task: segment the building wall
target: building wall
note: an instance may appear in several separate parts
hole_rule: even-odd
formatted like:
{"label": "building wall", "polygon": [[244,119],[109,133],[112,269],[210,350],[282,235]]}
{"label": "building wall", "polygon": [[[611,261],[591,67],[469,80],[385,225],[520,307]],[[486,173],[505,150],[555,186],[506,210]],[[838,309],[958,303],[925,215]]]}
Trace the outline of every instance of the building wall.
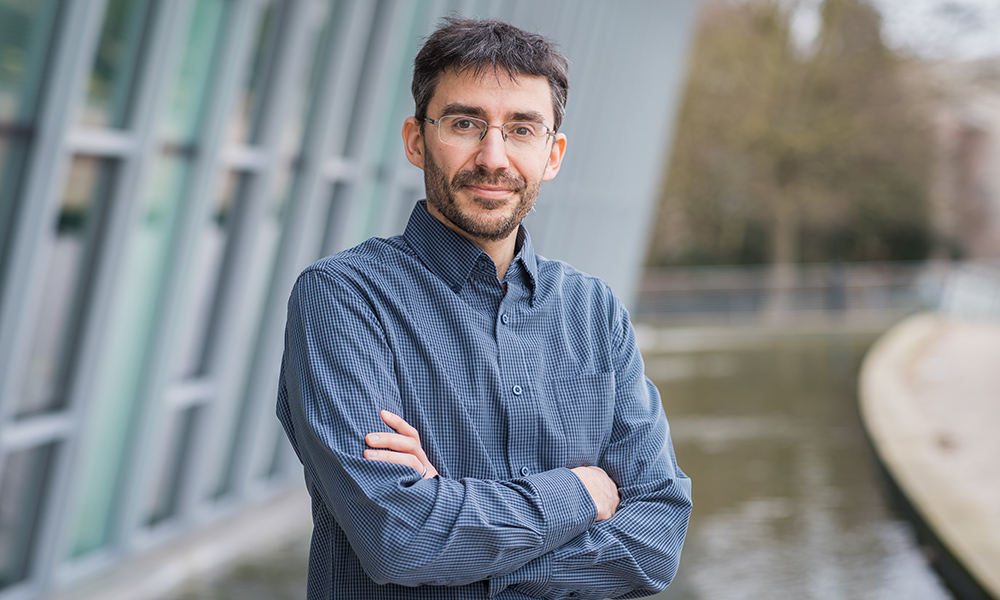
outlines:
{"label": "building wall", "polygon": [[313,260],[374,235],[398,234],[423,187],[421,172],[407,163],[400,148],[401,121],[412,112],[408,73],[419,42],[443,15],[496,16],[554,37],[571,60],[571,92],[564,129],[571,141],[561,175],[545,186],[529,225],[540,252],[606,278],[628,302],[636,284],[670,135],[696,0],[507,0],[0,0],[0,600],[36,598],[54,589],[71,589],[113,566],[259,503],[301,482],[301,469],[272,414],[287,295],[298,272]]}
{"label": "building wall", "polygon": [[933,191],[935,226],[944,247],[937,253],[946,257],[951,253],[973,261],[994,260],[1000,258],[1000,171],[993,166],[1000,163],[1000,58],[969,61],[946,61],[924,65],[923,70],[936,93],[932,107],[932,124],[936,137],[937,162]]}

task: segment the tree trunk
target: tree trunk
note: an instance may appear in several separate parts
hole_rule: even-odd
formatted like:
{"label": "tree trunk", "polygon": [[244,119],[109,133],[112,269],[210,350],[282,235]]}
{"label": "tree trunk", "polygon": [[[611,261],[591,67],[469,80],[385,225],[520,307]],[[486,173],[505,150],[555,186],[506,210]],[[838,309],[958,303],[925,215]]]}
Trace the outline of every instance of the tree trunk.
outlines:
{"label": "tree trunk", "polygon": [[771,232],[771,265],[768,276],[767,298],[764,303],[763,316],[769,322],[786,322],[793,313],[793,289],[796,282],[796,265],[798,258],[799,215],[795,202],[788,198],[781,198],[775,204]]}

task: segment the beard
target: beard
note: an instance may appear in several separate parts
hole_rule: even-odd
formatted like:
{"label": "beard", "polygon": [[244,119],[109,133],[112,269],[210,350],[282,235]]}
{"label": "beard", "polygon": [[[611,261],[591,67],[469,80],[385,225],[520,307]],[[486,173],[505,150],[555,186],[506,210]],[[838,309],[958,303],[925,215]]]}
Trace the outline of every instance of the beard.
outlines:
{"label": "beard", "polygon": [[[473,238],[489,241],[498,241],[504,239],[514,232],[533,207],[541,186],[541,179],[530,182],[503,169],[492,173],[481,167],[458,172],[450,181],[425,147],[424,174],[427,202],[459,229]],[[479,184],[509,188],[517,199],[507,214],[503,215],[499,220],[479,218],[462,211],[458,204],[457,194],[463,187]],[[472,201],[486,210],[497,210],[514,200],[498,200],[474,196]]]}

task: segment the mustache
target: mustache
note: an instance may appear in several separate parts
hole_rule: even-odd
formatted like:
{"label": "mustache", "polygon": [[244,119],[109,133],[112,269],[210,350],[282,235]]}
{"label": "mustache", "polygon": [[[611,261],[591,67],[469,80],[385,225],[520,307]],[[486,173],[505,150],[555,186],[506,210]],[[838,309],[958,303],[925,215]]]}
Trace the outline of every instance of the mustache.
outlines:
{"label": "mustache", "polygon": [[514,175],[505,170],[499,170],[492,173],[481,167],[477,167],[476,169],[472,170],[461,171],[453,177],[450,185],[453,190],[457,190],[464,186],[477,185],[501,186],[509,189],[515,192],[522,192],[527,186],[526,180],[522,177]]}

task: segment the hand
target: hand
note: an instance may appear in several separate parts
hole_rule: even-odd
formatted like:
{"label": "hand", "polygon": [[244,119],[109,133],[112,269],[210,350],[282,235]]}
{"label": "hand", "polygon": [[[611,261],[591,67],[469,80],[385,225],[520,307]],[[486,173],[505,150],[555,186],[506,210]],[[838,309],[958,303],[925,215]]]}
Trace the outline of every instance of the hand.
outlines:
{"label": "hand", "polygon": [[388,411],[383,410],[379,413],[383,421],[397,433],[385,433],[381,432],[368,434],[365,439],[367,445],[372,448],[364,450],[364,457],[369,459],[409,466],[421,474],[423,478],[432,478],[438,475],[436,468],[431,464],[422,448],[418,431],[400,417]]}
{"label": "hand", "polygon": [[618,488],[614,481],[609,477],[603,469],[593,466],[583,466],[571,469],[581,480],[590,494],[598,510],[596,521],[609,519],[616,513],[620,500]]}

